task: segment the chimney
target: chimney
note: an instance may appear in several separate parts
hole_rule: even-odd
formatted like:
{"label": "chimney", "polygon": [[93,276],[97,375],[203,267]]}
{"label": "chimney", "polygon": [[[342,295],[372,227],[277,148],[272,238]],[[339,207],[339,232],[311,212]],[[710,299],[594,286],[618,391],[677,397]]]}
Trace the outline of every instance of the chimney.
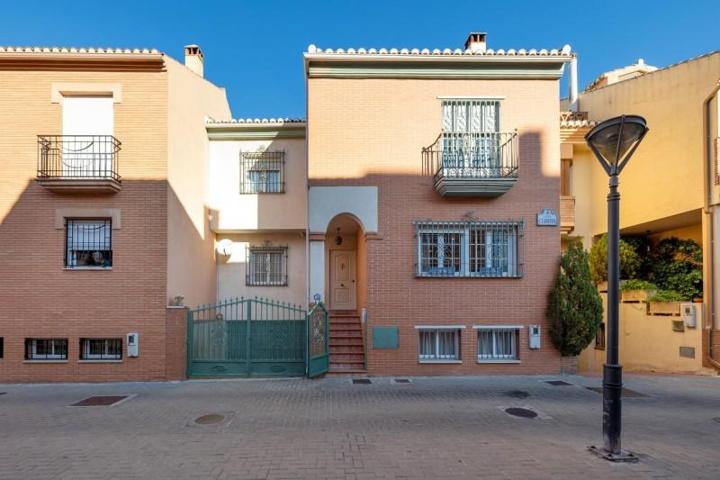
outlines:
{"label": "chimney", "polygon": [[486,50],[486,32],[471,32],[468,36],[465,42],[465,49],[473,53],[484,53]]}
{"label": "chimney", "polygon": [[204,56],[199,46],[194,44],[186,45],[184,48],[185,61],[184,62],[185,66],[195,73],[202,77],[204,76]]}

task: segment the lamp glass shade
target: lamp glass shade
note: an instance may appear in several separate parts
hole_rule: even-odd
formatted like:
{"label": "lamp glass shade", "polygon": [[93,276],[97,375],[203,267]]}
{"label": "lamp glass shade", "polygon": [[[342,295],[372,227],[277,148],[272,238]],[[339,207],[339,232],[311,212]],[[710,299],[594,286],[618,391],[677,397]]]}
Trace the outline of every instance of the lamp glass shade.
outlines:
{"label": "lamp glass shade", "polygon": [[641,140],[647,129],[645,120],[641,117],[633,115],[628,115],[610,119],[598,125],[586,135],[586,140],[611,168],[616,168],[623,159],[629,150],[640,140]]}

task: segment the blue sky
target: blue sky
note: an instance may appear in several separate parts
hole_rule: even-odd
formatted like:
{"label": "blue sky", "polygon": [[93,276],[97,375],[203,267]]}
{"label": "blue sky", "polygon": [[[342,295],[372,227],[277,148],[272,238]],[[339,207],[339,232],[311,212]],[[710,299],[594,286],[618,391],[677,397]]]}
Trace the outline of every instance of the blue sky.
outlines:
{"label": "blue sky", "polygon": [[206,77],[217,84],[226,87],[234,117],[305,116],[305,109],[302,53],[311,42],[321,47],[461,48],[468,31],[488,31],[488,48],[558,48],[568,42],[579,55],[580,88],[604,71],[633,63],[641,56],[651,65],[664,66],[720,48],[720,39],[717,35],[720,16],[720,0],[651,1],[605,0],[564,2],[536,1],[423,1],[225,1],[201,0],[150,1],[121,0],[111,2],[74,0],[64,7],[57,2],[3,1],[0,19],[0,45],[153,47],[181,59],[184,44],[197,43],[204,49]]}

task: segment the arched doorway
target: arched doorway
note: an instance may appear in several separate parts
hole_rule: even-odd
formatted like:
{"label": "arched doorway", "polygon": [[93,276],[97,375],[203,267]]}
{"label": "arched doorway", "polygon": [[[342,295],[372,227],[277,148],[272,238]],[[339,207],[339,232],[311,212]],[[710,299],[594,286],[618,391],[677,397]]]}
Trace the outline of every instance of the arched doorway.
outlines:
{"label": "arched doorway", "polygon": [[326,275],[326,297],[329,308],[334,311],[347,311],[356,312],[364,301],[364,282],[365,242],[363,228],[358,219],[352,214],[344,213],[336,216],[329,222],[325,240],[327,264]]}

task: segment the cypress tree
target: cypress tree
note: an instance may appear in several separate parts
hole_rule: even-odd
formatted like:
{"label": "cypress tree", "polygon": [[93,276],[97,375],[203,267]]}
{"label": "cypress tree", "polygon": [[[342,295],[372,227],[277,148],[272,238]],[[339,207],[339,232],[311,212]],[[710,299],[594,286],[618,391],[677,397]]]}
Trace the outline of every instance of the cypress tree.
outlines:
{"label": "cypress tree", "polygon": [[562,256],[560,262],[560,268],[554,286],[549,295],[547,314],[550,324],[550,336],[554,344],[563,356],[575,356],[588,346],[595,336],[602,318],[602,302],[593,282],[589,267],[588,256],[580,243],[576,241],[570,244],[567,250]]}

